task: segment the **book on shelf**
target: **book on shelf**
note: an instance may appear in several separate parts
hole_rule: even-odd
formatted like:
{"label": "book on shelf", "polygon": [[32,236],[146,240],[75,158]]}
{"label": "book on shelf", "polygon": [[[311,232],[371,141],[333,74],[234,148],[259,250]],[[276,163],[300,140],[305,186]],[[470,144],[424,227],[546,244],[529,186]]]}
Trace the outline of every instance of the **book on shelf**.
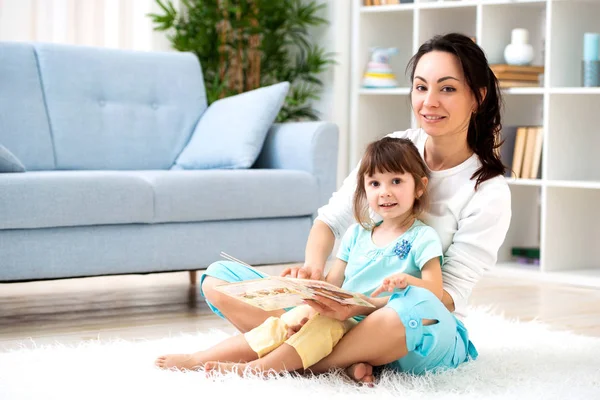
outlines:
{"label": "book on shelf", "polygon": [[536,126],[527,126],[511,127],[503,127],[501,134],[501,139],[504,142],[500,148],[500,156],[503,163],[510,171],[506,174],[512,178],[531,179],[535,179],[540,177],[540,169],[543,139],[543,131],[542,127]]}
{"label": "book on shelf", "polygon": [[524,87],[540,87],[540,75],[544,73],[544,66],[516,66],[504,64],[492,64],[490,67],[498,80],[501,88]]}
{"label": "book on shelf", "polygon": [[[268,276],[264,278],[220,285],[215,287],[215,289],[231,297],[267,311],[276,310],[305,304],[305,299],[317,300],[317,295],[330,299],[342,304],[375,307],[355,293],[340,288],[325,281],[275,276]],[[242,264],[254,270],[254,267],[225,253],[220,253],[223,257]]]}
{"label": "book on shelf", "polygon": [[528,87],[540,87],[540,85],[539,80],[532,81],[512,80],[499,80],[499,87],[502,88]]}
{"label": "book on shelf", "polygon": [[506,126],[502,128],[501,134],[501,138],[502,144],[499,149],[500,158],[503,164],[507,170],[506,176],[509,177],[511,176],[511,172],[513,168],[513,157],[515,145],[517,126]]}
{"label": "book on shelf", "polygon": [[544,66],[522,66],[503,64],[493,64],[489,66],[494,73],[494,74],[503,73],[511,73],[532,74],[538,75],[544,73]]}
{"label": "book on shelf", "polygon": [[496,78],[500,81],[504,81],[527,82],[532,82],[539,83],[539,74],[534,74],[512,73],[495,73]]}

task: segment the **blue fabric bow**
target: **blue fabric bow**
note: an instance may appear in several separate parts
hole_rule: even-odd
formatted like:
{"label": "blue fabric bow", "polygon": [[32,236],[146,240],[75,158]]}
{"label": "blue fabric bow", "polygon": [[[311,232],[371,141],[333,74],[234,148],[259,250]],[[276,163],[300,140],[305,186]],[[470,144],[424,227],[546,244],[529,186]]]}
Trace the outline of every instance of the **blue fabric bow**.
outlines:
{"label": "blue fabric bow", "polygon": [[394,253],[402,260],[406,259],[406,258],[409,253],[411,249],[411,243],[404,239],[398,242],[397,242],[393,250]]}

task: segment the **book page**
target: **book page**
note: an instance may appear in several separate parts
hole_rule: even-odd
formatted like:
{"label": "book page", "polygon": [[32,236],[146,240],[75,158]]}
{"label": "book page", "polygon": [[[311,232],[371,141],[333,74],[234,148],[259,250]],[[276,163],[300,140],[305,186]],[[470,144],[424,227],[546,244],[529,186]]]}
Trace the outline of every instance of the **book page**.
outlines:
{"label": "book page", "polygon": [[283,278],[277,277],[278,281],[279,279],[292,280],[298,287],[298,291],[305,293],[307,299],[311,299],[316,300],[316,296],[319,295],[338,302],[342,304],[357,305],[369,307],[374,307],[372,304],[365,301],[355,293],[347,291],[343,289],[324,281],[304,279]]}
{"label": "book page", "polygon": [[307,295],[302,290],[298,290],[295,286],[279,280],[272,277],[266,278],[232,283],[216,286],[215,289],[230,296],[267,311],[276,310],[300,305],[304,304],[304,299]]}
{"label": "book page", "polygon": [[[324,281],[305,279],[274,276],[263,278],[220,285],[215,287],[219,291],[232,297],[267,311],[275,310],[302,305],[305,299],[318,301],[316,296],[319,295],[343,304],[375,307],[370,303],[364,300],[355,293],[350,292]],[[248,264],[222,251],[221,256],[231,261],[236,262],[260,273],[264,274]]]}
{"label": "book page", "polygon": [[289,278],[272,276],[267,278],[231,283],[221,285],[214,287],[219,291],[232,297],[267,311],[281,309],[305,304],[304,300],[309,299],[317,301],[317,294],[342,304],[356,305],[368,307],[375,307],[370,303],[364,300],[354,293],[346,291],[323,281]]}

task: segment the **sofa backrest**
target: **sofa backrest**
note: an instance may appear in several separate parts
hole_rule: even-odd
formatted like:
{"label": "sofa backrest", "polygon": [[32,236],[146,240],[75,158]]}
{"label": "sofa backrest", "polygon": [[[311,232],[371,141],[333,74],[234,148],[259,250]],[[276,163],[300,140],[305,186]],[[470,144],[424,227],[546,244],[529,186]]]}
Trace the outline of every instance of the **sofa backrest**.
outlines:
{"label": "sofa backrest", "polygon": [[[49,128],[55,169],[119,170],[168,169],[186,144],[207,104],[201,68],[196,57],[192,53],[169,52],[143,52],[65,45],[37,43],[33,47],[45,109],[30,110],[34,120],[46,118],[45,130]],[[23,115],[28,109],[11,103],[3,106],[0,114],[10,119],[13,112]],[[24,126],[15,142],[26,141],[27,147],[33,144],[33,136],[44,134],[27,131]],[[15,64],[12,76],[0,78],[19,81],[23,78],[19,66]],[[29,170],[30,166],[19,151],[14,152]],[[12,98],[16,93],[10,92],[1,95]],[[14,91],[19,90],[23,83],[12,86]],[[31,50],[30,44],[19,44],[25,49]],[[7,133],[0,132],[0,143]],[[11,143],[6,142],[9,150],[13,150]]]}
{"label": "sofa backrest", "polygon": [[11,151],[24,165],[29,171],[55,169],[55,163],[52,139],[45,107],[35,52],[31,44],[0,42],[0,143]]}

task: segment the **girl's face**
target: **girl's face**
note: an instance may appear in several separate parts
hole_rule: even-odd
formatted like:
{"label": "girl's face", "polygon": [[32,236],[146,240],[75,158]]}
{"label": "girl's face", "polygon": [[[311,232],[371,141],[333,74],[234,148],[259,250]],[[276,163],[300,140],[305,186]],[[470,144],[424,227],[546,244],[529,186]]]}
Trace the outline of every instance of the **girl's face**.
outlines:
{"label": "girl's face", "polygon": [[475,98],[465,80],[462,68],[457,57],[450,53],[438,51],[432,51],[422,56],[415,68],[411,97],[413,110],[417,121],[427,134],[433,137],[448,135],[462,135],[466,138],[470,119],[477,106]]}
{"label": "girl's face", "polygon": [[403,222],[409,213],[412,213],[414,202],[416,197],[422,195],[422,189],[416,194],[415,187],[415,182],[413,176],[407,172],[403,174],[387,172],[376,172],[371,176],[365,175],[364,180],[365,190],[368,203],[370,208],[384,219],[398,219],[398,222]]}

